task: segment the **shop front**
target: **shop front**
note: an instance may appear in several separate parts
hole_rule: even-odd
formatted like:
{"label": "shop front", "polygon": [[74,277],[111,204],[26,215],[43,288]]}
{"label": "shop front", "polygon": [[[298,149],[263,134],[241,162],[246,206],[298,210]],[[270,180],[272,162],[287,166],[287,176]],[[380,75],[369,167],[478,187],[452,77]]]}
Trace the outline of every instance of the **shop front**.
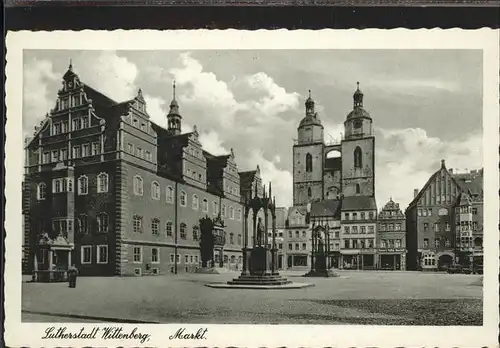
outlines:
{"label": "shop front", "polygon": [[383,248],[379,248],[378,253],[378,269],[383,270],[406,270],[406,249]]}

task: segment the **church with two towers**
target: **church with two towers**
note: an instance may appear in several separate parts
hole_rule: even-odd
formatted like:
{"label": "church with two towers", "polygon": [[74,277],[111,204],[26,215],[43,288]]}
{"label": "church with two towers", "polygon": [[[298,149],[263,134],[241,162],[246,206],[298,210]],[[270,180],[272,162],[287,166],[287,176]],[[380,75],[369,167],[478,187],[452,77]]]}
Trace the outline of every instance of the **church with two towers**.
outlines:
{"label": "church with two towers", "polygon": [[[289,223],[288,228],[292,230],[301,227],[294,225],[294,221],[305,221],[297,217],[307,217],[312,227],[328,225],[330,232],[330,265],[341,268],[372,269],[381,268],[381,260],[377,250],[377,206],[375,196],[375,139],[372,116],[363,108],[363,94],[358,86],[353,96],[353,109],[348,114],[344,122],[344,134],[340,141],[327,144],[324,140],[324,127],[315,108],[315,103],[310,94],[305,103],[305,117],[301,120],[297,130],[298,135],[293,147],[293,206],[289,211]],[[390,266],[394,269],[404,269],[405,249],[393,251],[399,255],[395,264]]]}

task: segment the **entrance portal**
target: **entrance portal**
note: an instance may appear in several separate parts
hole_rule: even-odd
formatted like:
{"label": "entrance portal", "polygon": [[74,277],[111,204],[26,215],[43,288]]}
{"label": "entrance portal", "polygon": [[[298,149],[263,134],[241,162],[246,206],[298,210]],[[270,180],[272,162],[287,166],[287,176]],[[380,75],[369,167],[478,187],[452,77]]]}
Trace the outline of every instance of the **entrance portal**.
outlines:
{"label": "entrance portal", "polygon": [[438,269],[440,269],[448,267],[453,264],[453,258],[451,255],[447,254],[442,254],[444,255],[439,256],[438,263]]}

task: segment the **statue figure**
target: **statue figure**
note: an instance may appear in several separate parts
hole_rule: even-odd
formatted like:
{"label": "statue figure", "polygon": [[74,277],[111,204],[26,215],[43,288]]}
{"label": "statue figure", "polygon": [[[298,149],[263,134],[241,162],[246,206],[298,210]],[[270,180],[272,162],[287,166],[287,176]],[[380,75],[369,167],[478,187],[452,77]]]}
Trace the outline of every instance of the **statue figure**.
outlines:
{"label": "statue figure", "polygon": [[263,240],[265,235],[264,226],[263,226],[261,217],[258,218],[257,231],[257,240],[260,245],[264,245],[264,241]]}

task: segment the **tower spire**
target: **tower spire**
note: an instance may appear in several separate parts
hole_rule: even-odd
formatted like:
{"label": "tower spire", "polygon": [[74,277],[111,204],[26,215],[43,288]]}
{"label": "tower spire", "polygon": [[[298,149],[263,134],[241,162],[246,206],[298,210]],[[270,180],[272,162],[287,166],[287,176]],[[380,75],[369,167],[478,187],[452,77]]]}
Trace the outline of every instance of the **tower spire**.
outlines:
{"label": "tower spire", "polygon": [[314,116],[315,114],[315,103],[311,96],[311,91],[309,88],[308,93],[308,97],[305,103],[306,109],[306,116],[310,115]]}
{"label": "tower spire", "polygon": [[357,81],[357,88],[353,96],[354,104],[354,108],[362,108],[363,106],[363,94],[360,89],[359,86],[359,81]]}
{"label": "tower spire", "polygon": [[68,70],[71,71],[73,71],[72,59],[70,58],[69,62],[69,66]]}
{"label": "tower spire", "polygon": [[174,79],[173,84],[173,93],[172,91],[173,98],[170,104],[170,108],[169,112],[167,116],[168,124],[168,129],[172,134],[176,135],[181,133],[181,120],[182,118],[179,112],[179,106],[177,101],[176,100],[176,84]]}

